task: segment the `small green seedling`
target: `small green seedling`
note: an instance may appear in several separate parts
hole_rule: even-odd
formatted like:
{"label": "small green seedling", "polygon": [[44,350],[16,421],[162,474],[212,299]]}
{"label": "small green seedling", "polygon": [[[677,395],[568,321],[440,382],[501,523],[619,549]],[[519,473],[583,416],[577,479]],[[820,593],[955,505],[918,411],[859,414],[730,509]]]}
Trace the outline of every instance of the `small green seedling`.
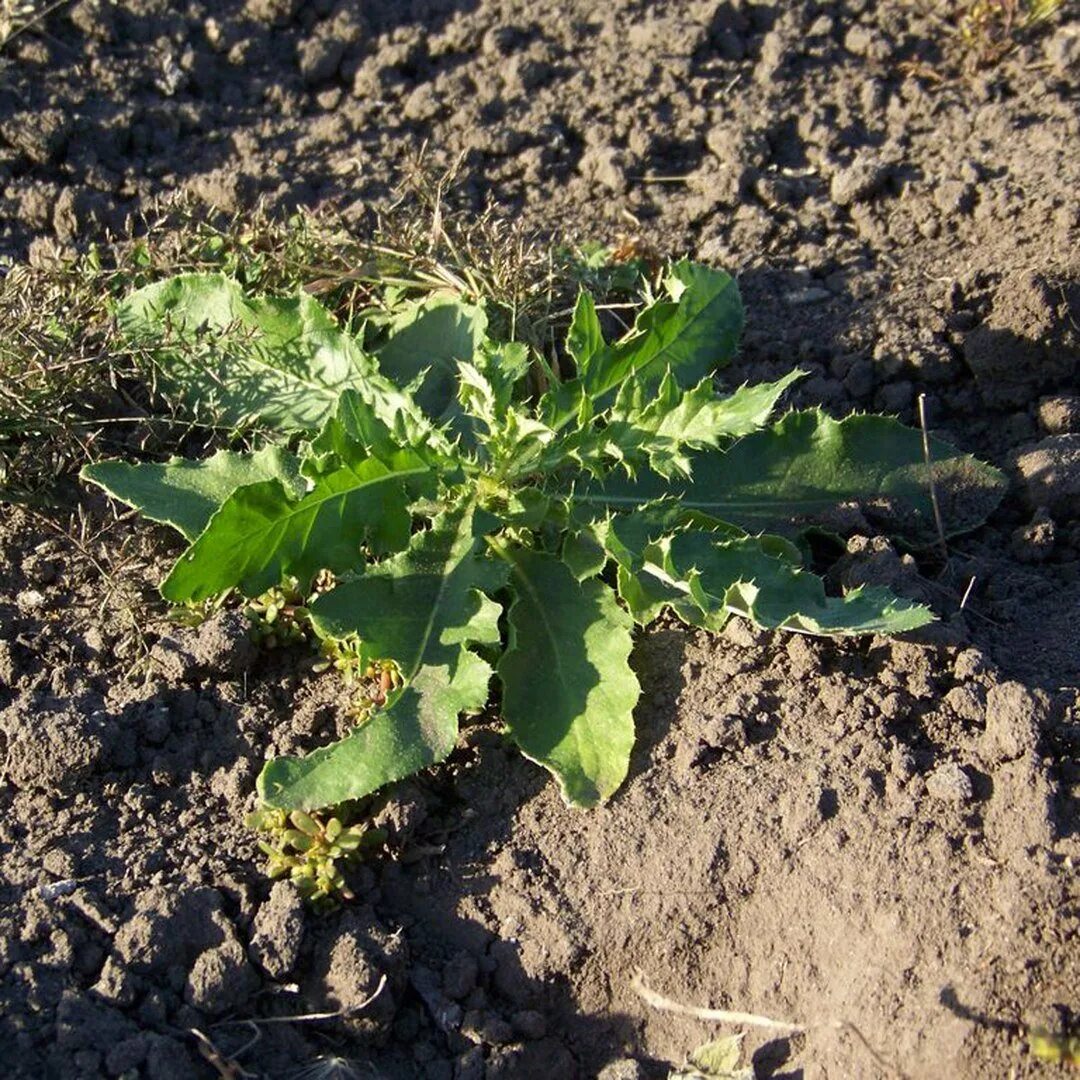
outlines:
{"label": "small green seedling", "polygon": [[[334,745],[268,762],[257,781],[261,800],[280,814],[337,806],[446,759],[457,744],[459,717],[484,710],[497,679],[499,714],[513,742],[556,777],[569,804],[592,807],[610,797],[627,777],[640,687],[629,662],[635,632],[667,613],[709,633],[739,615],[764,628],[825,635],[888,634],[916,629],[934,618],[928,609],[871,586],[832,596],[804,563],[799,531],[821,516],[855,503],[916,543],[933,531],[931,484],[941,500],[958,487],[964,496],[945,517],[956,532],[976,525],[1001,497],[1003,477],[976,460],[889,418],[857,414],[837,420],[816,409],[773,416],[798,370],[767,384],[724,389],[715,378],[736,352],[744,313],[736,282],[723,272],[683,260],[664,269],[648,284],[632,328],[610,341],[590,293],[581,290],[560,357],[542,355],[522,341],[492,337],[483,305],[447,293],[395,299],[389,314],[347,333],[312,296],[248,297],[237,282],[221,275],[185,275],[142,288],[117,311],[120,327],[154,359],[157,382],[198,421],[274,433],[274,441],[254,453],[219,452],[204,460],[140,465],[108,460],[85,468],[82,475],[151,519],[171,524],[188,543],[160,588],[172,605],[199,603],[233,590],[258,601],[264,625],[277,628],[291,609],[292,585],[326,662],[366,688],[352,732]],[[335,882],[329,863],[310,860],[325,842],[294,823],[273,847],[276,868],[307,873],[315,891]],[[320,574],[333,574],[333,584],[311,600],[308,590]]]}
{"label": "small green seedling", "polygon": [[698,1047],[689,1057],[684,1065],[670,1074],[669,1080],[754,1080],[754,1067],[741,1065],[743,1033],[722,1037]]}
{"label": "small green seedling", "polygon": [[354,899],[340,867],[381,845],[386,840],[384,831],[357,825],[344,826],[339,817],[293,811],[289,812],[263,807],[247,816],[246,825],[263,834],[258,846],[267,858],[265,870],[271,879],[288,877],[304,898],[317,908],[330,908],[339,900]]}

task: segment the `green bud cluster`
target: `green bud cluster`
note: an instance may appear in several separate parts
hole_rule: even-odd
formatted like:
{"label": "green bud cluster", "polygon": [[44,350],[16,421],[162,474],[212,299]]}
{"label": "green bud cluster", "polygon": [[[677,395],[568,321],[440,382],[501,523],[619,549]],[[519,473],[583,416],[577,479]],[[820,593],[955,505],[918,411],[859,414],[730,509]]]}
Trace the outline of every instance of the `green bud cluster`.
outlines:
{"label": "green bud cluster", "polygon": [[243,611],[251,625],[251,634],[256,643],[267,648],[273,648],[298,644],[309,640],[311,631],[308,611],[295,579],[288,579],[281,585],[270,589],[258,597],[248,602]]}
{"label": "green bud cluster", "polygon": [[339,901],[355,899],[338,864],[345,864],[384,842],[384,831],[357,824],[345,827],[339,817],[263,807],[246,816],[245,825],[267,835],[257,843],[268,859],[264,870],[271,879],[289,877],[304,898],[318,909],[330,909]]}

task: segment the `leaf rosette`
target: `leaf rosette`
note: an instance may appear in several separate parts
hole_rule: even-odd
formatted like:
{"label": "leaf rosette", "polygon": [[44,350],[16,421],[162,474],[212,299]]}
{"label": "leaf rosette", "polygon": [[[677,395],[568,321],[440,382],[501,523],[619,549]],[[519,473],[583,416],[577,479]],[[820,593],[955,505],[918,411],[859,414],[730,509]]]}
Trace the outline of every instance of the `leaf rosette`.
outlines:
{"label": "leaf rosette", "polygon": [[[389,316],[350,332],[313,298],[250,297],[221,275],[185,275],[137,291],[121,306],[120,324],[152,354],[157,376],[195,420],[211,409],[216,424],[258,427],[269,441],[255,452],[220,451],[206,460],[93,464],[82,475],[149,518],[172,526],[188,544],[161,586],[170,603],[193,603],[234,591],[252,599],[288,581],[303,590],[324,570],[338,582],[304,608],[325,653],[394,670],[393,683],[345,739],[307,754],[268,761],[257,784],[267,807],[306,812],[356,799],[446,758],[457,744],[459,719],[497,702],[510,739],[555,776],[568,803],[590,807],[610,797],[626,779],[634,737],[633,712],[641,691],[630,663],[634,633],[666,613],[709,632],[740,616],[762,627],[820,635],[887,634],[913,630],[934,618],[930,610],[875,587],[833,596],[804,563],[798,531],[841,508],[857,504],[917,545],[932,527],[931,483],[942,497],[961,489],[949,522],[956,532],[977,525],[1002,495],[1000,473],[934,439],[928,465],[920,433],[882,416],[832,418],[817,410],[774,413],[799,371],[767,384],[721,389],[716,374],[734,357],[744,315],[735,281],[723,272],[685,261],[669,267],[625,334],[608,341],[594,299],[580,292],[564,346],[573,371],[565,378],[522,342],[492,339],[483,305],[443,294],[399,302]],[[535,366],[546,374],[543,394],[528,375]]]}

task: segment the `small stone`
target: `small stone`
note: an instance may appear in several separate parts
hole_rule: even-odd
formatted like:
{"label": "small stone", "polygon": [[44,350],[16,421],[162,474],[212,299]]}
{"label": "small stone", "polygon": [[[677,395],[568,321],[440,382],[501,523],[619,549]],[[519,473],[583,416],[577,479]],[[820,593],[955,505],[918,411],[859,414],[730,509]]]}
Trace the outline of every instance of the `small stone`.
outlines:
{"label": "small stone", "polygon": [[926,779],[927,792],[934,798],[941,801],[960,805],[970,801],[973,796],[973,789],[970,777],[956,762],[946,762],[933,770]]}
{"label": "small stone", "polygon": [[402,107],[402,114],[407,119],[415,121],[425,121],[436,117],[442,109],[442,103],[432,83],[425,82],[417,86],[406,98]]}
{"label": "small stone", "polygon": [[1039,402],[1038,417],[1041,427],[1049,434],[1053,435],[1075,433],[1080,433],[1080,396],[1067,395],[1046,396]]}
{"label": "small stone", "polygon": [[1016,468],[1027,503],[1034,509],[1045,507],[1055,518],[1068,519],[1080,515],[1080,434],[1049,436],[1028,450],[1019,454],[1016,459]]}
{"label": "small stone", "polygon": [[1049,702],[1043,693],[1031,689],[1018,682],[1010,681],[993,685],[987,695],[984,731],[981,742],[981,748],[985,756],[994,763],[1013,760],[1035,753],[1042,727],[1049,722]]}
{"label": "small stone", "polygon": [[1039,508],[1029,523],[1014,530],[1011,537],[1011,549],[1013,554],[1020,562],[1031,563],[1043,562],[1051,556],[1055,547],[1056,529],[1053,519],[1044,508]]}
{"label": "small stone", "polygon": [[867,158],[857,158],[851,164],[834,172],[830,184],[830,195],[834,203],[840,206],[849,206],[855,203],[868,201],[880,192],[888,176],[888,170],[879,163]]}
{"label": "small stone", "polygon": [[328,35],[317,35],[300,43],[297,49],[298,65],[302,77],[309,86],[315,86],[325,82],[334,77],[343,58],[347,47],[347,41]]}
{"label": "small stone", "polygon": [[246,961],[243,950],[235,938],[228,938],[221,945],[203,952],[196,958],[185,985],[184,1000],[193,1007],[207,1013],[218,1014],[238,1009],[257,988],[259,980]]}
{"label": "small stone", "polygon": [[273,885],[268,900],[260,907],[253,924],[253,933],[248,950],[250,958],[275,980],[284,980],[292,971],[298,960],[304,932],[304,904],[295,888],[287,882],[279,881]]}
{"label": "small stone", "polygon": [[579,161],[578,170],[586,180],[593,181],[614,194],[624,194],[628,185],[626,176],[625,157],[619,150],[611,146],[598,146],[587,149]]}
{"label": "small stone", "polygon": [[260,22],[271,25],[281,27],[287,25],[295,16],[303,4],[303,0],[246,0],[244,7],[245,13]]}
{"label": "small stone", "polygon": [[859,25],[850,27],[844,38],[844,48],[853,54],[870,60],[881,61],[887,59],[890,54],[890,49],[887,41],[883,35],[875,30]]}

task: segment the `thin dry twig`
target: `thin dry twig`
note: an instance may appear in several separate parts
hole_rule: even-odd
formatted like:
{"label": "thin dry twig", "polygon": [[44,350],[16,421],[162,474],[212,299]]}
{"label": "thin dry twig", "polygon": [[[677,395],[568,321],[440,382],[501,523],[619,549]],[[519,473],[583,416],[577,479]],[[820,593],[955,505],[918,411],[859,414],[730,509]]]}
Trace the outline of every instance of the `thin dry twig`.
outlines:
{"label": "thin dry twig", "polygon": [[386,986],[387,978],[383,973],[374,992],[357,1005],[329,1012],[315,1013],[287,1016],[259,1018],[247,1018],[240,1020],[223,1021],[213,1026],[218,1027],[244,1025],[259,1026],[286,1023],[305,1023],[347,1018],[364,1011],[380,996]]}
{"label": "thin dry twig", "polygon": [[663,996],[650,989],[645,982],[643,972],[637,971],[632,978],[631,987],[648,1005],[660,1011],[669,1012],[705,1021],[743,1025],[792,1034],[802,1033],[806,1031],[805,1026],[777,1020],[755,1014],[685,1005]]}
{"label": "thin dry twig", "polygon": [[229,1056],[220,1051],[210,1038],[197,1028],[189,1028],[189,1032],[197,1041],[200,1055],[214,1068],[222,1080],[255,1080],[256,1074],[247,1071],[237,1062],[236,1057],[254,1043],[255,1039],[250,1040],[233,1056]]}
{"label": "thin dry twig", "polygon": [[833,1020],[818,1024],[807,1025],[781,1021],[755,1014],[685,1005],[657,993],[649,988],[645,982],[643,972],[635,971],[630,988],[648,1004],[655,1009],[708,1022],[732,1024],[774,1031],[790,1035],[803,1034],[814,1028],[828,1028],[850,1032],[881,1069],[898,1080],[910,1080],[909,1076],[875,1049],[858,1027],[848,1020]]}
{"label": "thin dry twig", "polygon": [[925,401],[926,397],[925,393],[920,393],[918,399],[918,410],[922,439],[922,445],[924,460],[926,467],[933,515],[939,543],[941,556],[944,562],[948,563],[948,550],[933,471],[930,444],[926,418]]}

